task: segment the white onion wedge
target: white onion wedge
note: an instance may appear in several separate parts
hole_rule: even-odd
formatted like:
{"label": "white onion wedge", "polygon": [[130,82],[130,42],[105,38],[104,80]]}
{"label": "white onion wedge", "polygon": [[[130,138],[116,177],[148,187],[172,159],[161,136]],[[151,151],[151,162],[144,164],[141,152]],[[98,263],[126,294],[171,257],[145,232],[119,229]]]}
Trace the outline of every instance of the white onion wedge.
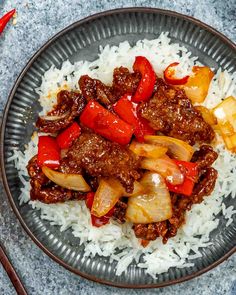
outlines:
{"label": "white onion wedge", "polygon": [[78,174],[67,174],[63,173],[53,170],[46,166],[43,166],[42,169],[43,173],[53,182],[62,187],[65,188],[73,190],[82,192],[86,192],[91,191],[91,189],[89,185],[87,184],[82,175]]}
{"label": "white onion wedge", "polygon": [[154,158],[159,158],[163,156],[167,152],[168,148],[154,144],[140,143],[134,140],[133,140],[129,147],[130,151],[131,150],[136,154],[141,157]]}
{"label": "white onion wedge", "polygon": [[159,174],[155,173],[147,172],[143,177],[140,183],[145,187],[146,193],[134,197],[130,197],[128,201],[128,206],[126,212],[126,219],[133,223],[144,223],[144,224],[163,221],[171,218],[172,214],[172,210],[171,199],[167,188],[164,180]]}
{"label": "white onion wedge", "polygon": [[104,216],[106,214],[113,208],[120,197],[125,196],[127,197],[134,196],[143,192],[144,188],[139,182],[135,181],[134,184],[134,189],[132,193],[127,193],[124,188],[119,181],[113,178],[108,178],[110,179],[101,179],[99,183],[99,186],[95,194],[92,208],[91,210],[92,214],[98,217]]}
{"label": "white onion wedge", "polygon": [[146,158],[141,161],[141,168],[155,172],[159,173],[161,175],[169,182],[174,185],[182,184],[184,180],[184,177],[179,168],[172,159],[171,159],[166,155],[161,158],[157,159],[150,159]]}
{"label": "white onion wedge", "polygon": [[184,161],[190,161],[194,152],[194,150],[192,146],[181,140],[174,138],[166,136],[165,136],[146,135],[148,136],[145,136],[145,141],[152,144],[156,144],[168,148],[168,152],[173,158]]}
{"label": "white onion wedge", "polygon": [[101,179],[99,186],[95,194],[93,203],[91,211],[92,214],[98,217],[101,217],[108,213],[111,210],[122,195],[123,191],[123,189],[119,182],[113,179],[105,180],[107,179]]}

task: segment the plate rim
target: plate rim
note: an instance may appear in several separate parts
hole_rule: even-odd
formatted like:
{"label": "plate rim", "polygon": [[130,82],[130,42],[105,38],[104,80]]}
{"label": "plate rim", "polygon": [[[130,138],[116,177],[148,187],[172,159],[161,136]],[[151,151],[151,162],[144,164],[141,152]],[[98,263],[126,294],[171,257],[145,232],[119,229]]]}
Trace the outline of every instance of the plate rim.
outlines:
{"label": "plate rim", "polygon": [[208,266],[198,271],[180,278],[159,283],[151,284],[130,284],[114,282],[99,278],[72,267],[54,254],[42,244],[28,227],[17,208],[10,191],[6,175],[5,167],[4,146],[4,141],[6,125],[9,109],[13,99],[16,90],[25,74],[39,55],[43,52],[55,41],[60,37],[76,27],[78,27],[88,22],[96,19],[120,13],[138,12],[143,13],[153,13],[181,18],[185,20],[189,21],[211,33],[219,38],[236,52],[236,44],[223,34],[211,26],[193,17],[174,11],[151,7],[129,7],[125,8],[118,8],[110,10],[107,10],[90,15],[73,23],[56,33],[37,50],[28,61],[16,79],[8,97],[3,111],[3,115],[1,125],[0,148],[0,172],[2,177],[3,187],[6,193],[12,209],[24,230],[27,234],[40,249],[52,259],[60,265],[71,272],[84,278],[101,284],[120,288],[135,289],[144,289],[159,288],[168,286],[187,281],[197,277],[204,273],[205,273],[212,269],[224,261],[236,252],[236,245],[222,256],[222,257]]}

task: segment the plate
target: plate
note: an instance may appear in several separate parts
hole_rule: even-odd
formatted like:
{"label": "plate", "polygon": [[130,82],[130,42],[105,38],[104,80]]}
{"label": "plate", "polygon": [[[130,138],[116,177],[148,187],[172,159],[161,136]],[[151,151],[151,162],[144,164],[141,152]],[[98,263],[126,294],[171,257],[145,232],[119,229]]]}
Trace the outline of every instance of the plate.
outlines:
{"label": "plate", "polygon": [[[195,56],[199,57],[200,62],[216,69],[220,67],[233,73],[236,69],[235,59],[236,53],[236,47],[230,40],[212,28],[197,20],[174,12],[150,8],[128,8],[103,12],[86,18],[71,25],[56,35],[43,46],[30,60],[20,75],[11,92],[6,106],[2,125],[1,140],[1,165],[4,185],[13,210],[27,233],[42,250],[57,262],[69,270],[88,279],[101,283],[120,287],[133,288],[148,288],[164,286],[188,280],[209,270],[230,256],[236,250],[236,219],[230,226],[225,228],[226,221],[219,215],[220,221],[218,228],[212,232],[210,237],[212,245],[202,249],[202,257],[194,260],[195,265],[191,267],[179,268],[171,268],[168,272],[158,275],[155,279],[145,273],[143,269],[138,268],[134,262],[129,266],[128,270],[120,276],[115,275],[115,262],[110,262],[108,258],[96,256],[95,258],[85,257],[83,253],[83,247],[78,246],[78,242],[72,235],[70,230],[61,233],[58,226],[51,226],[46,220],[40,220],[38,211],[34,211],[28,204],[20,205],[18,199],[20,192],[20,183],[18,175],[13,163],[6,160],[10,155],[13,149],[18,148],[23,149],[25,144],[29,141],[32,133],[33,124],[36,120],[40,107],[37,101],[38,97],[34,89],[40,86],[42,75],[53,65],[60,67],[64,60],[68,59],[72,62],[83,60],[93,61],[97,56],[100,45],[116,45],[123,41],[127,40],[132,44],[141,39],[153,39],[159,36],[161,32],[168,32],[172,41],[182,44]],[[228,207],[234,202],[228,197],[225,201]]]}

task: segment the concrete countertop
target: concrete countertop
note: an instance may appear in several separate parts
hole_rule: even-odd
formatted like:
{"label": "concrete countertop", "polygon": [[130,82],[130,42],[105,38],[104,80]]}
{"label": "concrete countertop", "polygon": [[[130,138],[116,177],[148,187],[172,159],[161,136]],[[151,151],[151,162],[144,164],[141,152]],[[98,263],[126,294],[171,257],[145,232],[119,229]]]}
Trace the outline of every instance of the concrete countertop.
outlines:
{"label": "concrete countertop", "polygon": [[[60,0],[0,0],[0,15],[13,8],[17,8],[18,14],[16,26],[9,26],[0,38],[0,115],[2,113],[7,97],[14,82],[22,69],[32,54],[57,32],[73,22],[100,11],[123,7],[139,6],[154,7],[172,10],[195,17],[214,27],[235,42],[236,5],[234,0],[201,0],[197,1],[191,0],[158,1],[152,0],[122,0],[118,1],[106,0],[102,1],[96,0],[72,0],[68,1]],[[138,294],[142,295],[167,294],[173,295],[178,294],[192,295],[203,294],[219,294],[236,295],[236,254],[211,271],[193,280],[177,285],[161,289],[149,290],[131,290],[119,289],[100,285],[81,278],[69,272],[53,261],[36,246],[23,230],[12,211],[0,183],[0,237],[16,269],[23,281],[29,294],[40,294],[45,295],[54,294],[58,295],[77,294],[88,295],[86,294],[119,295]],[[0,264],[0,294],[8,295],[16,293]]]}

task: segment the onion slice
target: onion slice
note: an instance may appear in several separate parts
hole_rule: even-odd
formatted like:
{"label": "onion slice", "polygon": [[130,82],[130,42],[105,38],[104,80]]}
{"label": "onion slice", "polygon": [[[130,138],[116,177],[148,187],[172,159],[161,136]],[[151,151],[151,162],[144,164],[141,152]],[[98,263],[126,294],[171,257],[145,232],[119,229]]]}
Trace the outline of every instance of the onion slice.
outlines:
{"label": "onion slice", "polygon": [[182,184],[184,180],[184,177],[179,168],[174,161],[167,156],[163,156],[162,158],[156,159],[143,159],[141,162],[141,168],[155,172],[159,173],[161,175],[170,183],[174,185]]}
{"label": "onion slice", "polygon": [[163,156],[167,152],[168,148],[154,144],[140,143],[134,140],[133,140],[129,147],[130,151],[131,150],[136,154],[141,157],[154,158],[159,158]]}
{"label": "onion slice", "polygon": [[143,192],[144,188],[139,182],[135,181],[134,184],[134,189],[132,193],[127,193],[124,188],[119,181],[113,178],[108,178],[110,179],[101,179],[99,185],[99,186],[95,194],[93,203],[91,211],[92,214],[98,217],[101,217],[107,214],[115,205],[121,196],[124,196],[129,197],[137,195]]}
{"label": "onion slice", "polygon": [[108,213],[115,205],[116,203],[122,195],[123,190],[120,184],[116,180],[112,179],[107,180],[105,179],[101,179],[99,186],[95,194],[93,204],[91,210],[91,214],[92,214],[97,217],[101,217]]}
{"label": "onion slice", "polygon": [[194,150],[192,146],[181,140],[174,138],[166,136],[145,135],[145,141],[152,144],[156,144],[168,148],[168,154],[169,154],[174,158],[178,160],[186,161],[190,161],[194,152]]}
{"label": "onion slice", "polygon": [[172,214],[172,208],[170,195],[163,178],[159,174],[155,173],[147,172],[143,177],[140,183],[145,187],[146,193],[134,197],[130,197],[128,201],[128,206],[126,212],[126,219],[131,222],[136,223],[144,223],[144,224],[163,221],[171,218]]}
{"label": "onion slice", "polygon": [[82,175],[78,174],[67,174],[63,173],[53,170],[46,166],[43,166],[42,169],[43,173],[53,182],[62,187],[65,188],[77,191],[86,192],[91,191],[91,189],[89,185],[87,184]]}

